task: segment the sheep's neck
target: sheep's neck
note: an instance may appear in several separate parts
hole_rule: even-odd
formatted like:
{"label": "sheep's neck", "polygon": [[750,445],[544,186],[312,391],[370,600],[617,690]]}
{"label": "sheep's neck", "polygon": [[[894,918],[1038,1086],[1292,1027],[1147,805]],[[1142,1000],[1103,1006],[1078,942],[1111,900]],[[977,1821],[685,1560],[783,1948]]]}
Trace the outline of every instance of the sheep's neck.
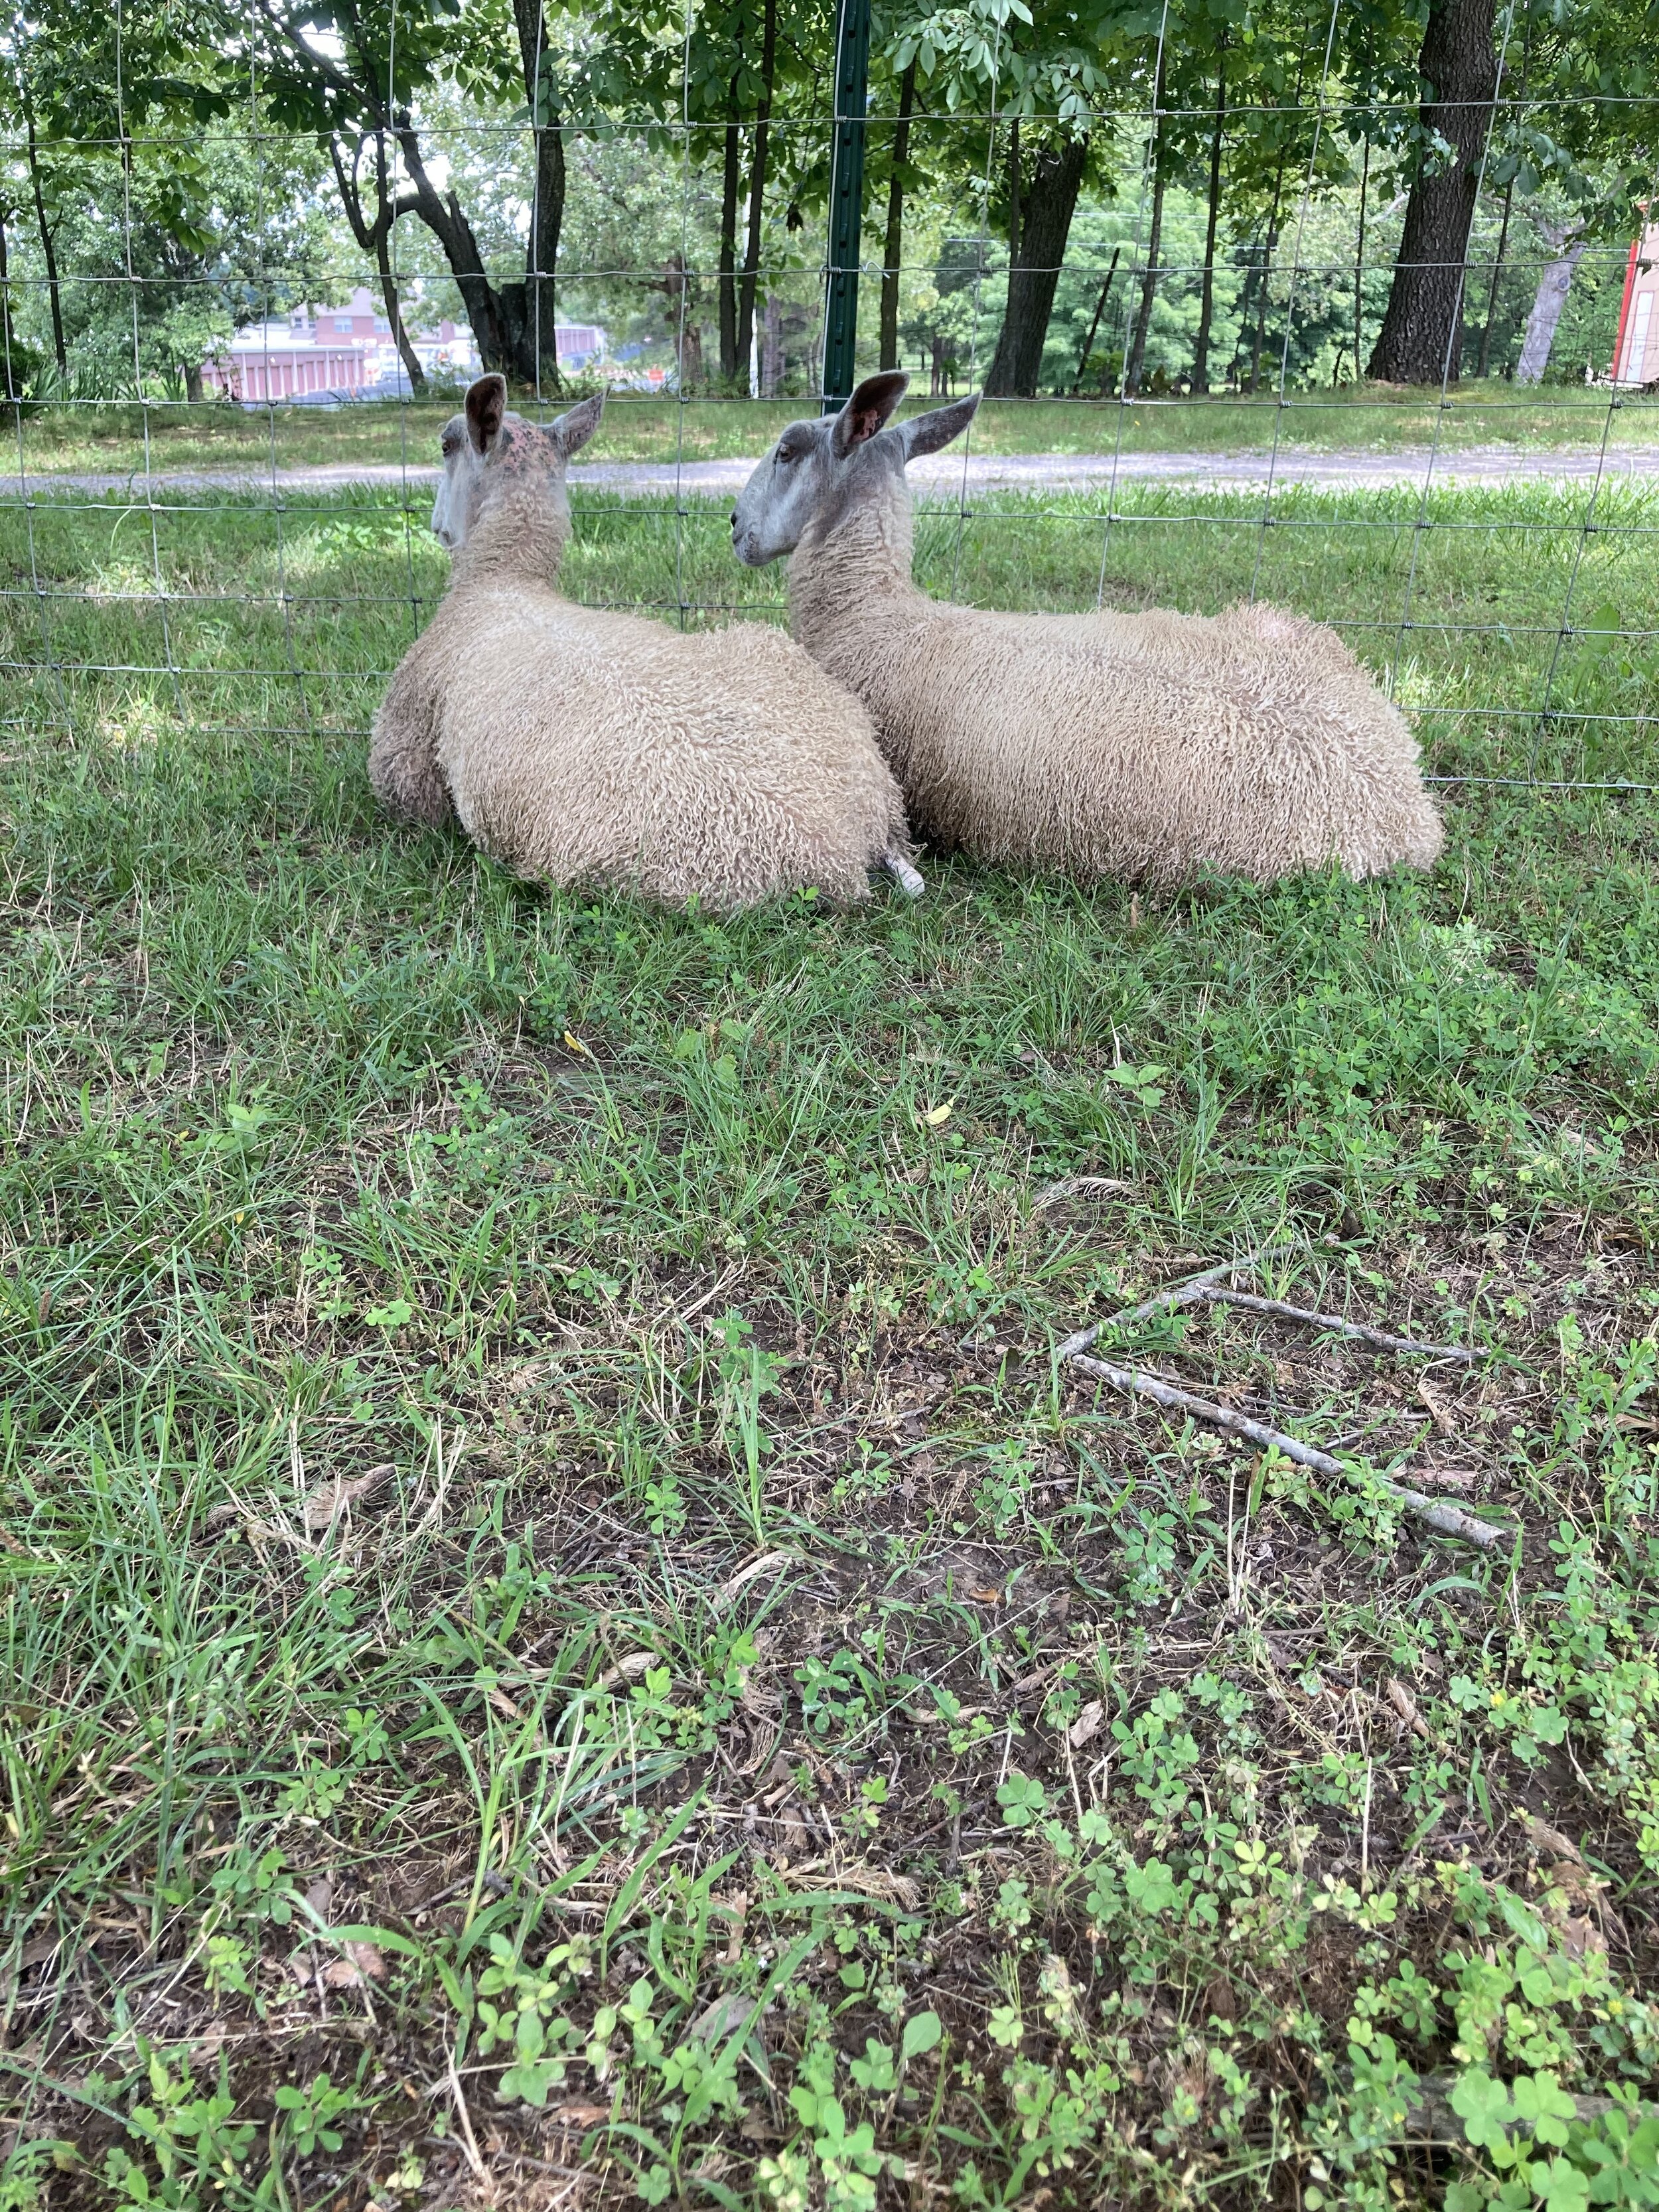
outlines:
{"label": "sheep's neck", "polygon": [[894,619],[921,617],[933,605],[912,580],[913,527],[908,496],[897,489],[883,499],[863,501],[820,535],[804,538],[789,562],[788,578],[792,632],[823,666],[856,690],[870,665],[869,642],[878,635],[890,637]]}
{"label": "sheep's neck", "polygon": [[556,589],[562,554],[572,531],[568,514],[542,487],[515,487],[489,502],[453,558],[453,578],[456,585],[513,580],[537,582]]}

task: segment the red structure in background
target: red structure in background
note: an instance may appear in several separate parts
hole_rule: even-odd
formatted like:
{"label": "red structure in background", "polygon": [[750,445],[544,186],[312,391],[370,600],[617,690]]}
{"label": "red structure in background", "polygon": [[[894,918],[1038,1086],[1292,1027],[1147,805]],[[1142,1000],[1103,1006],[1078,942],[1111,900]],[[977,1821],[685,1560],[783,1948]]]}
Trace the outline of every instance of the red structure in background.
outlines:
{"label": "red structure in background", "polygon": [[1612,368],[1614,384],[1640,386],[1659,377],[1659,225],[1649,224],[1630,250]]}
{"label": "red structure in background", "polygon": [[[358,287],[347,307],[297,308],[284,319],[270,319],[240,329],[228,346],[201,368],[204,385],[234,400],[246,404],[292,401],[318,393],[349,397],[398,378],[402,366],[387,318],[377,313],[368,288]],[[410,343],[427,373],[463,379],[476,372],[478,360],[470,331],[446,319],[434,333],[410,331]],[[599,325],[560,324],[556,330],[556,349],[561,368],[578,369],[604,356],[607,335]]]}

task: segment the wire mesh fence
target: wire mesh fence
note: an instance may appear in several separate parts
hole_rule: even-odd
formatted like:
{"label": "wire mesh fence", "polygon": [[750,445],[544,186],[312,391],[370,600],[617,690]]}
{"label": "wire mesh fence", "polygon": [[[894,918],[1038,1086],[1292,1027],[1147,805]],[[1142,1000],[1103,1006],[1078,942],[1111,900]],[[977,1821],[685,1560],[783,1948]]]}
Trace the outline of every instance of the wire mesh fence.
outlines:
{"label": "wire mesh fence", "polygon": [[[1053,611],[1273,600],[1334,624],[1415,718],[1437,778],[1564,787],[1653,788],[1650,704],[1659,639],[1659,406],[1644,390],[1659,234],[1642,232],[1651,104],[1545,58],[1546,10],[1485,0],[1491,68],[1458,106],[1428,82],[1414,15],[1384,51],[1377,9],[1327,0],[1248,15],[1164,4],[1099,17],[1092,46],[1010,5],[875,18],[868,112],[839,67],[860,0],[792,9],[771,0],[663,15],[390,6],[290,15],[262,0],[204,19],[122,0],[105,24],[50,9],[9,21],[0,147],[0,363],[13,455],[0,479],[0,722],[137,744],[177,731],[310,740],[361,738],[385,679],[445,585],[444,559],[424,530],[441,422],[471,372],[501,366],[539,420],[599,381],[610,388],[605,430],[573,471],[572,592],[689,623],[785,616],[781,576],[740,570],[726,544],[729,498],[781,424],[878,364],[908,369],[917,403],[988,385],[994,395],[961,443],[916,470],[919,576],[942,596]],[[863,124],[854,284],[833,227],[848,123]],[[1412,284],[1431,325],[1408,380],[1369,376],[1405,325]],[[1454,255],[1412,225],[1441,185],[1462,191],[1468,213]]]}

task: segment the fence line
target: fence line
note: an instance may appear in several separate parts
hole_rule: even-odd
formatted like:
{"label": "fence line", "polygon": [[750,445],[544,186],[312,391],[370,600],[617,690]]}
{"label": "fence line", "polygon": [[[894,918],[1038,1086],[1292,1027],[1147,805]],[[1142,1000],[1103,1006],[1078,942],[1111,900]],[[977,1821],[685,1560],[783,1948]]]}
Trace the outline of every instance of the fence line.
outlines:
{"label": "fence line", "polygon": [[[1054,267],[1059,279],[1105,283],[1074,381],[1080,384],[1115,282],[1121,283],[1098,398],[1054,390],[999,400],[1004,420],[1098,424],[1096,482],[1030,492],[987,477],[997,464],[992,415],[983,412],[954,456],[951,496],[919,501],[919,548],[930,582],[951,598],[1036,584],[1042,604],[1283,596],[1376,655],[1389,689],[1418,716],[1432,744],[1455,748],[1434,765],[1437,781],[1552,793],[1650,791],[1650,718],[1641,702],[1659,675],[1659,570],[1634,459],[1618,493],[1617,416],[1642,402],[1613,384],[1594,392],[1485,390],[1467,401],[1453,392],[1466,340],[1465,297],[1452,321],[1425,447],[1401,444],[1394,483],[1318,485],[1291,465],[1297,433],[1399,418],[1394,401],[1297,388],[1292,360],[1336,326],[1318,287],[1357,286],[1357,369],[1366,280],[1389,272],[1316,236],[1322,159],[1363,111],[1333,66],[1346,0],[1332,0],[1292,96],[1249,106],[1236,129],[1261,132],[1289,119],[1310,134],[1288,251],[1240,231],[1211,265],[1241,387],[1223,416],[1169,392],[1127,393],[1122,385],[1149,283],[1153,313],[1178,307],[1207,265],[1183,245],[1151,238],[1150,210],[1165,132],[1212,119],[1211,106],[1164,98],[1169,0],[1143,50],[1145,97],[1021,109],[1002,76],[998,40],[981,109],[914,108],[908,128],[984,140],[960,231],[939,230],[958,257],[965,356],[951,381],[974,389],[994,346],[995,289],[1003,280],[992,212],[1012,131],[1102,132],[1139,147],[1132,219],[1126,205],[1094,210],[1120,235],[1074,241]],[[114,136],[40,136],[30,159],[104,155],[120,166],[118,263],[57,270],[40,267],[25,225],[17,225],[3,281],[6,392],[19,316],[124,295],[131,326],[131,460],[119,507],[81,481],[98,475],[72,441],[121,434],[110,398],[47,376],[27,408],[12,404],[15,479],[0,476],[0,674],[32,680],[41,715],[70,740],[141,698],[146,711],[204,732],[354,737],[328,711],[329,685],[357,690],[383,681],[398,649],[374,611],[406,609],[402,642],[417,633],[443,580],[425,534],[422,489],[435,460],[435,416],[412,397],[303,416],[271,394],[272,319],[295,289],[270,254],[282,215],[271,167],[303,136],[274,128],[261,82],[256,10],[249,10],[248,100],[240,120],[128,131],[124,32],[131,0],[116,0]],[[754,121],[705,121],[693,112],[694,0],[680,33],[678,114],[561,127],[665,149],[678,174],[678,270],[659,260],[562,255],[554,273],[568,298],[572,286],[663,295],[673,373],[672,438],[611,503],[586,497],[577,470],[573,510],[583,550],[617,532],[663,528],[662,581],[670,590],[585,595],[668,616],[775,619],[779,584],[717,568],[726,498],[701,496],[693,419],[717,422],[742,396],[692,388],[698,355],[696,290],[717,273],[709,266],[698,165],[735,127],[751,143]],[[200,404],[156,389],[149,318],[179,299],[223,300],[223,273],[152,273],[137,259],[136,180],[151,166],[216,146],[250,149],[258,163],[251,306],[262,319],[265,397],[241,409],[264,419],[258,482],[216,480],[212,459],[179,461]],[[1494,434],[1547,406],[1559,425],[1595,426],[1570,455],[1581,473],[1551,479],[1551,448],[1533,458],[1520,489],[1445,483],[1459,418],[1474,416]],[[530,286],[537,370],[532,409],[546,420],[561,395],[544,387],[538,101],[523,118],[450,118],[434,142],[457,152],[529,148],[531,265],[501,248],[483,258],[483,275]],[[1516,0],[1508,0],[1475,193],[1478,211],[1499,120],[1613,117],[1644,104],[1638,94],[1516,89],[1505,73]],[[303,465],[293,460],[295,422],[343,446],[366,425],[388,458],[354,465],[380,470],[391,495],[306,495]],[[768,242],[753,271],[757,362],[762,300],[788,301],[805,318],[794,355],[811,355],[827,258]],[[1455,271],[1464,287],[1533,282],[1554,259],[1542,234],[1422,266]],[[362,562],[379,562],[394,536],[398,588],[341,560],[350,587],[319,585],[319,530],[361,527]],[[204,588],[191,567],[203,533],[252,528],[244,589]],[[836,123],[835,115],[769,117],[771,142],[803,176]],[[274,685],[271,712],[246,720],[204,719],[203,685]],[[419,274],[404,249],[420,234],[393,222],[386,245],[392,297],[406,307],[432,273]],[[1251,318],[1278,349],[1272,389],[1243,388]],[[885,271],[867,252],[861,264],[860,357],[874,366],[875,284]],[[1213,462],[1218,476],[1205,485],[1164,465],[1158,442],[1188,409],[1189,447],[1166,458],[1194,475]],[[1407,99],[1363,103],[1370,138],[1418,112]],[[946,263],[900,264],[901,302],[923,295]],[[1616,274],[1629,243],[1593,240],[1580,268]],[[402,30],[393,0],[382,88],[395,107]],[[149,537],[141,586],[120,534],[128,519]],[[398,131],[386,149],[393,195],[411,183]],[[1206,447],[1248,422],[1255,442],[1240,454]],[[223,610],[247,616],[237,639],[203,627]],[[347,639],[335,618],[361,613],[374,635]],[[660,398],[618,392],[618,416]],[[868,118],[873,147],[898,119]],[[767,413],[751,441],[757,451],[778,417]],[[0,719],[0,728],[30,728],[30,714]]]}

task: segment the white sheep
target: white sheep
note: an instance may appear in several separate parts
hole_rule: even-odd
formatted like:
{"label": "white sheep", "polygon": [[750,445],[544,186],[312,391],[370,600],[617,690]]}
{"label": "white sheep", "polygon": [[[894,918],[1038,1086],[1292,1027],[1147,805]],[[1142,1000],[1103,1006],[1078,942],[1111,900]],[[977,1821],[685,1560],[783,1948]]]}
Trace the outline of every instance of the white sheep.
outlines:
{"label": "white sheep", "polygon": [[892,423],[907,379],[888,373],[866,379],[837,416],[790,425],[748,480],[732,519],[734,552],[750,567],[787,555],[792,631],[822,667],[857,691],[869,708],[921,833],[987,859],[1170,885],[1211,871],[1265,880],[1338,860],[1356,878],[1436,859],[1443,837],[1407,724],[1333,631],[1280,610],[1243,605],[1213,618],[1162,611],[1061,616],[991,612],[933,601],[912,581],[913,524],[905,460],[947,445],[974,416],[977,397]]}
{"label": "white sheep", "polygon": [[507,411],[505,380],[495,374],[477,380],[442,434],[444,467],[432,527],[454,556],[450,587],[429,624],[398,666],[374,725],[368,769],[375,792],[394,812],[434,825],[453,813],[482,848],[523,877],[628,888],[659,901],[726,909],[805,887],[849,902],[868,896],[870,868],[883,862],[913,896],[923,886],[908,861],[902,801],[862,706],[778,629],[757,624],[688,635],[641,617],[579,605],[557,591],[559,562],[570,532],[566,465],[599,426],[604,398],[586,400],[544,431]]}

